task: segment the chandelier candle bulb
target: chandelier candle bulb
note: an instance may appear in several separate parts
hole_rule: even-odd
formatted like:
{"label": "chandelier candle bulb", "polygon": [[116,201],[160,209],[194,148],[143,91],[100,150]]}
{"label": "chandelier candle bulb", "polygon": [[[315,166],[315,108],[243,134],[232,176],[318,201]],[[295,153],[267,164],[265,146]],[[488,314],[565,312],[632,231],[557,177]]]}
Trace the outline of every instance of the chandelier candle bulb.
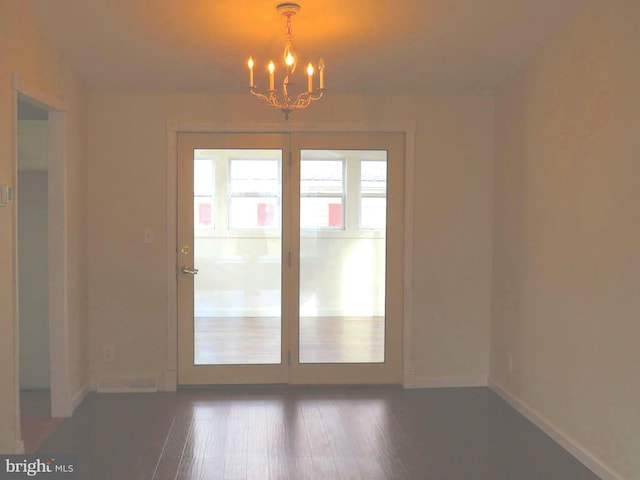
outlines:
{"label": "chandelier candle bulb", "polygon": [[269,74],[269,90],[271,91],[275,91],[275,81],[274,77],[275,67],[273,60],[272,62],[271,60],[268,66]]}
{"label": "chandelier candle bulb", "polygon": [[291,52],[288,52],[285,59],[285,63],[287,72],[287,77],[293,72],[295,68],[294,66],[295,60]]}
{"label": "chandelier candle bulb", "polygon": [[307,68],[308,78],[308,93],[313,93],[313,77],[314,69],[311,63],[310,62]]}
{"label": "chandelier candle bulb", "polygon": [[252,87],[254,86],[254,73],[253,69],[254,65],[254,62],[251,56],[248,61],[249,73],[249,86]]}
{"label": "chandelier candle bulb", "polygon": [[323,59],[321,58],[318,65],[319,75],[319,89],[322,90],[325,88],[324,83],[324,74],[325,64]]}

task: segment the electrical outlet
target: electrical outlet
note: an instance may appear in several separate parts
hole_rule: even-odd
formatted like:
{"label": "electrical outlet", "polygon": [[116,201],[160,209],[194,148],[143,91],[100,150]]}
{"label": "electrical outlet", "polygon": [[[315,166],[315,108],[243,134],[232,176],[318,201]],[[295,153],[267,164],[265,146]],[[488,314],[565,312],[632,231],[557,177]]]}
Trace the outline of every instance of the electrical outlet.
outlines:
{"label": "electrical outlet", "polygon": [[507,353],[506,355],[507,365],[506,365],[508,373],[511,374],[512,374],[513,370],[513,358],[511,353]]}
{"label": "electrical outlet", "polygon": [[147,227],[144,231],[144,240],[143,240],[145,244],[150,244],[154,242],[154,234],[152,229]]}
{"label": "electrical outlet", "polygon": [[115,360],[115,345],[113,344],[105,344],[103,347],[103,361],[106,362],[114,362]]}

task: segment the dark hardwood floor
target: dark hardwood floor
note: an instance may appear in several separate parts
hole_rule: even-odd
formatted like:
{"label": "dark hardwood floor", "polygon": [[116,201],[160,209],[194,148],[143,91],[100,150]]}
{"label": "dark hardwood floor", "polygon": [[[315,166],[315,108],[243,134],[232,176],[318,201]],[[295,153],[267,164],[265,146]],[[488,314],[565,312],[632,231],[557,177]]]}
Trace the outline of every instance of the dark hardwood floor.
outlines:
{"label": "dark hardwood floor", "polygon": [[21,431],[26,453],[31,454],[35,452],[48,436],[52,434],[62,421],[62,418],[51,418],[51,395],[50,390],[20,390]]}
{"label": "dark hardwood floor", "polygon": [[79,478],[83,480],[174,479],[306,479],[531,480],[596,480],[596,476],[487,388],[404,390],[398,387],[341,387],[236,386],[200,389],[187,389],[174,393],[142,394],[91,394],[39,449],[38,454],[74,453],[78,456]]}

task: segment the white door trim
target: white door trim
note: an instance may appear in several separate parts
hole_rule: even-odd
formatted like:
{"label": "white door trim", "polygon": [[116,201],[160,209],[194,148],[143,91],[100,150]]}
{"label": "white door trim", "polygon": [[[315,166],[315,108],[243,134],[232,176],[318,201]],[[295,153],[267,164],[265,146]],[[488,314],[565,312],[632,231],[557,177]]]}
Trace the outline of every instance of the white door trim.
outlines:
{"label": "white door trim", "polygon": [[412,339],[413,325],[412,315],[413,293],[413,214],[415,139],[416,125],[415,121],[390,124],[317,124],[307,125],[303,124],[243,125],[197,124],[169,120],[167,124],[167,162],[166,167],[167,189],[167,228],[166,233],[167,253],[167,362],[162,389],[166,391],[175,391],[177,387],[177,294],[176,260],[177,244],[176,238],[177,228],[177,137],[179,133],[308,133],[405,133],[405,158],[404,285],[403,352],[404,386],[408,388],[415,386],[415,374]]}
{"label": "white door trim", "polygon": [[[20,95],[26,96],[40,104],[49,113],[48,158],[49,178],[48,182],[49,248],[49,322],[51,405],[53,417],[70,417],[75,406],[71,396],[69,380],[68,338],[67,271],[67,224],[65,216],[66,192],[65,146],[66,114],[68,107],[62,99],[38,88],[14,74],[13,80],[14,94],[14,143],[13,184],[17,185],[18,166],[17,149],[17,103]],[[18,261],[17,200],[13,206],[13,225],[14,233],[13,264],[15,284],[14,291],[14,330],[16,334],[14,339],[16,372],[15,377],[16,398],[19,399],[20,384],[19,379],[18,300]],[[17,402],[16,417],[18,437],[21,436],[20,427],[20,408]]]}

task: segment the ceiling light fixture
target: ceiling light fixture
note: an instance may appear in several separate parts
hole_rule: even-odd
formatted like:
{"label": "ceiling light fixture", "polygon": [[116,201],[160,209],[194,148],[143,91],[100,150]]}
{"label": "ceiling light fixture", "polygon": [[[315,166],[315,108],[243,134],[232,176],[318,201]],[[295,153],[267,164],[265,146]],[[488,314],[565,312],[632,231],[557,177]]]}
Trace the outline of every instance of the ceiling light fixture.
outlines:
{"label": "ceiling light fixture", "polygon": [[313,86],[314,66],[310,62],[306,69],[307,79],[307,90],[294,97],[289,88],[296,84],[292,76],[296,69],[297,58],[292,49],[292,39],[291,20],[300,10],[300,5],[295,3],[282,3],[276,6],[277,12],[286,17],[285,45],[283,57],[285,74],[283,80],[281,97],[278,97],[275,87],[275,77],[276,67],[272,59],[268,64],[267,69],[269,73],[269,87],[264,94],[260,92],[254,82],[254,61],[251,56],[248,61],[249,75],[249,89],[252,94],[262,100],[268,105],[275,107],[285,114],[285,120],[293,110],[306,109],[311,103],[320,99],[326,89],[324,75],[325,66],[324,61],[320,59],[317,66],[319,81],[318,88],[314,90]]}

